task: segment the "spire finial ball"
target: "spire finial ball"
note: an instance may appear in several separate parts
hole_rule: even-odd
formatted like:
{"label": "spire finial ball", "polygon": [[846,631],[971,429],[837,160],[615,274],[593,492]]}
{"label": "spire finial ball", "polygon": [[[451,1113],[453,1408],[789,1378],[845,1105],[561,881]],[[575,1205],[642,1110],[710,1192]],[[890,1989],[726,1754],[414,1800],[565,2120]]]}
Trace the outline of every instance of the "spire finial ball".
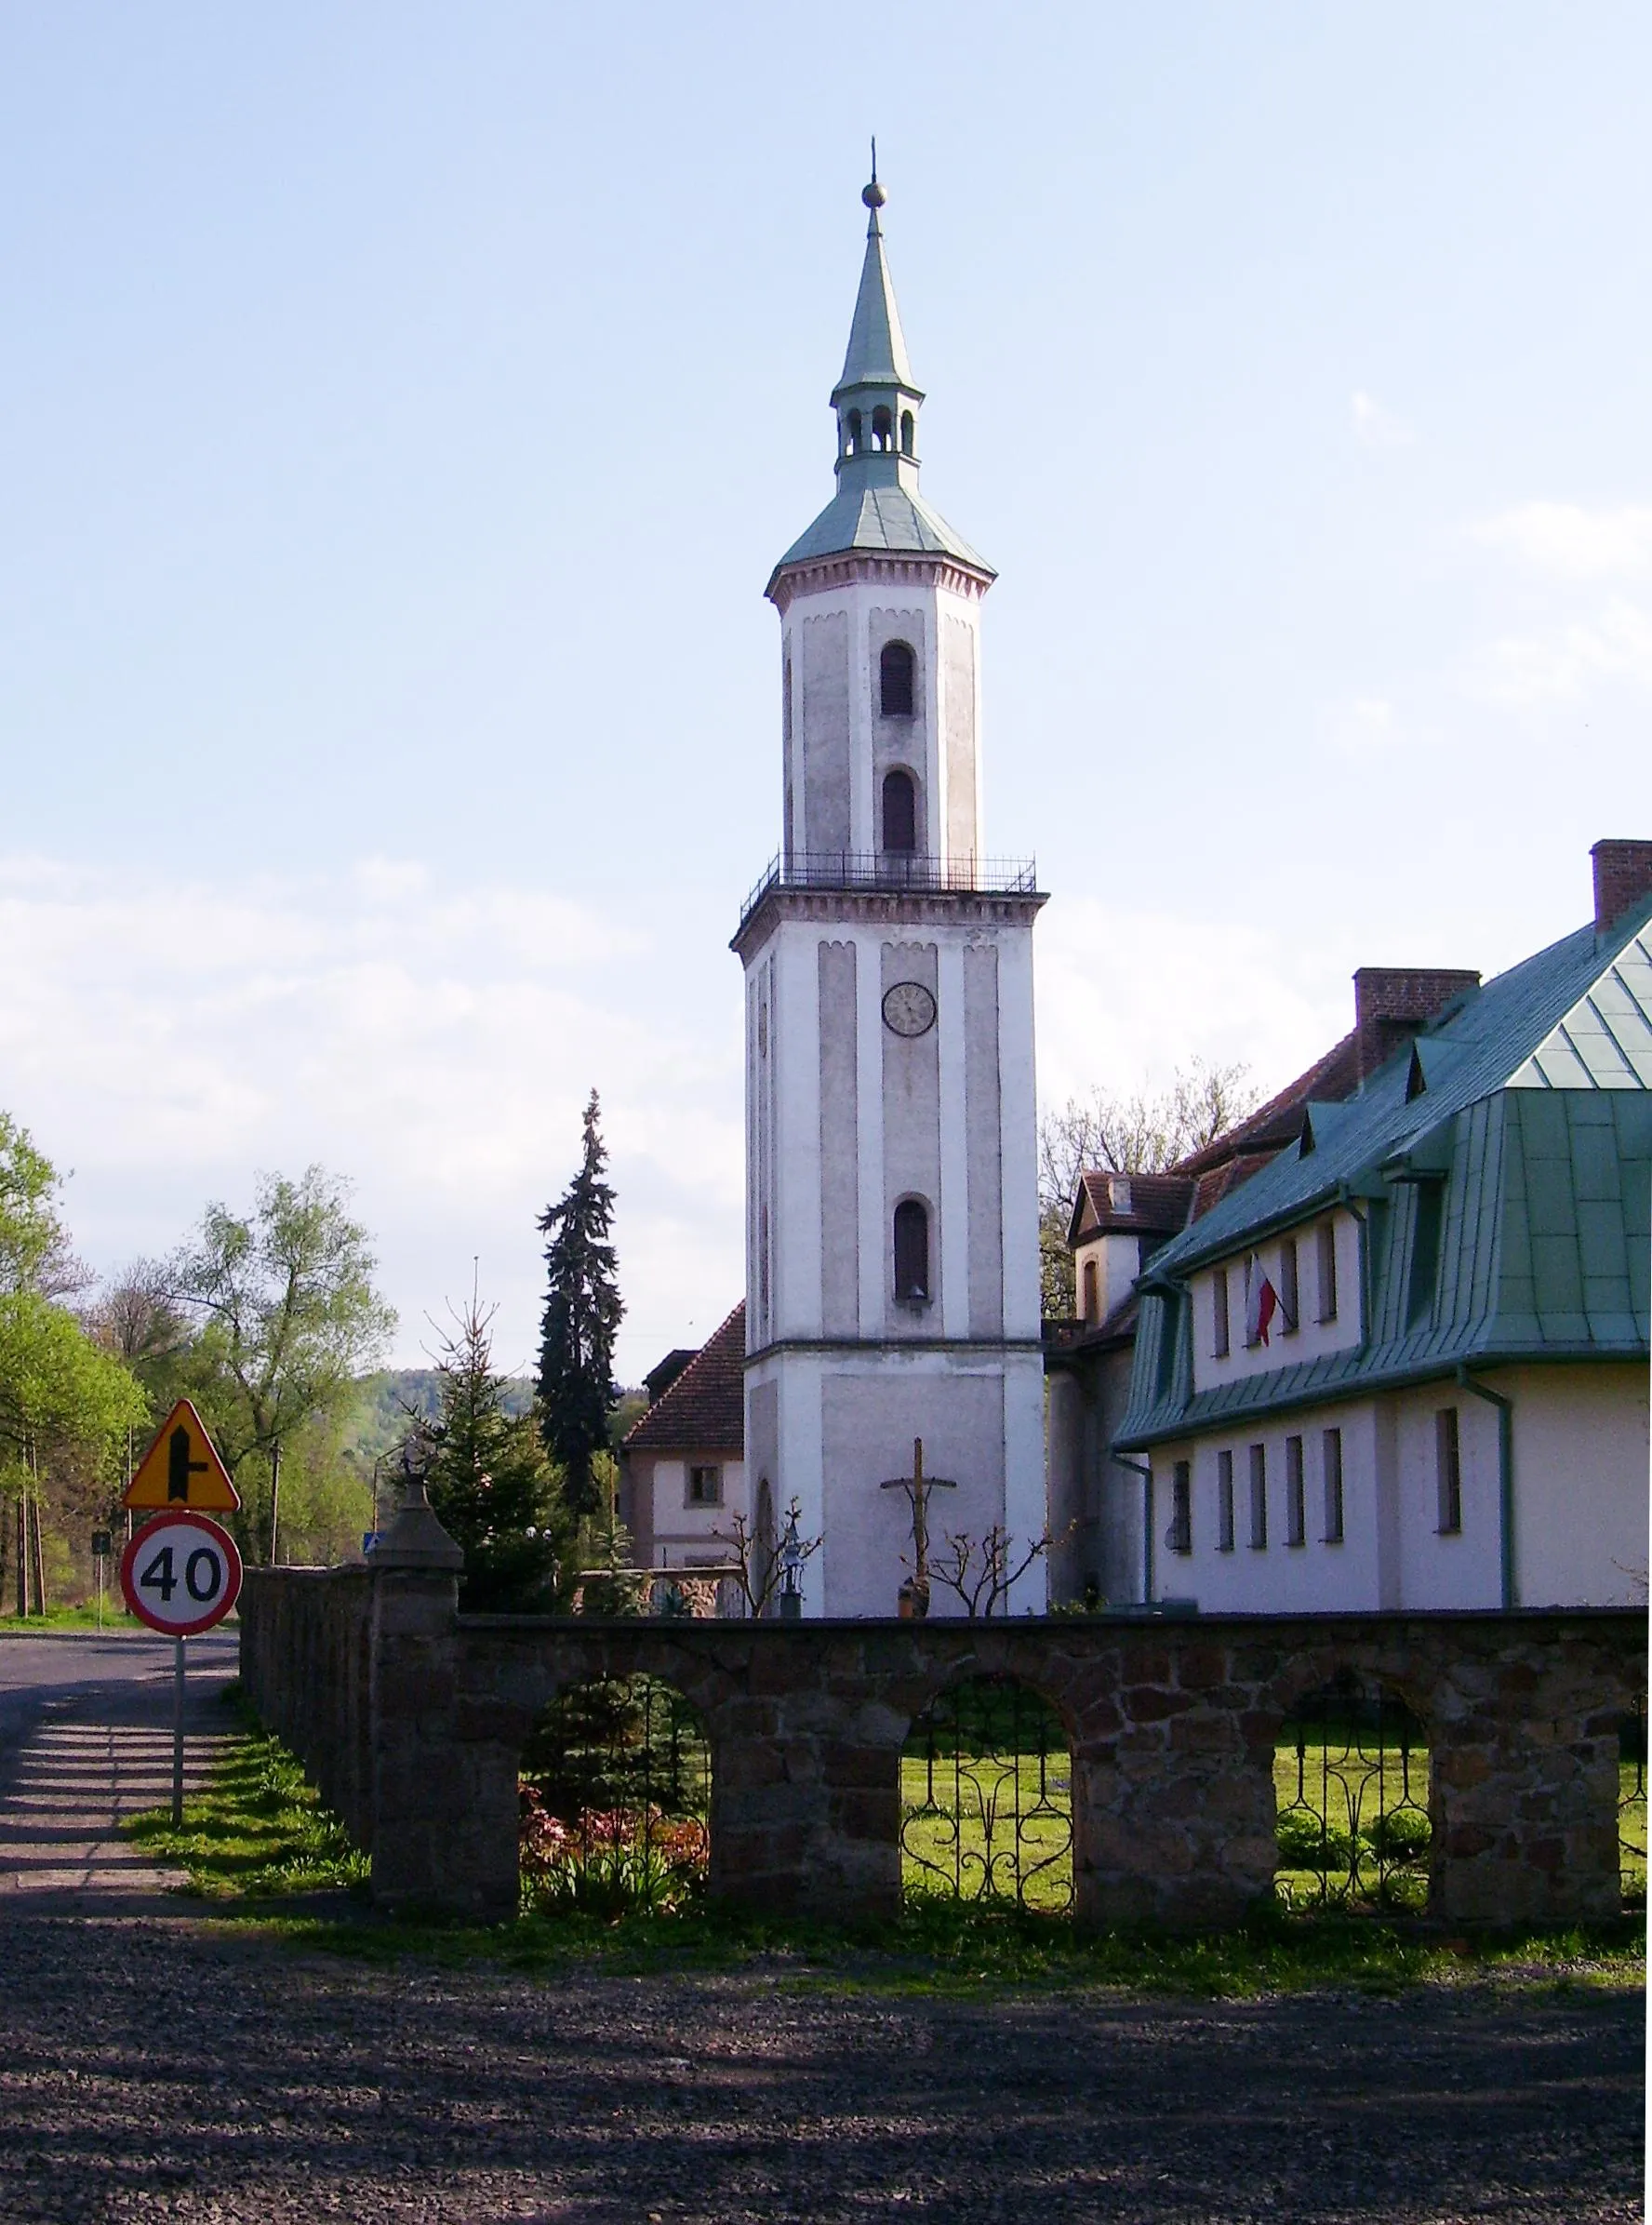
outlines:
{"label": "spire finial ball", "polygon": [[870,209],[874,210],[884,206],[887,197],[886,190],[874,176],[863,189],[861,196],[864,205]]}

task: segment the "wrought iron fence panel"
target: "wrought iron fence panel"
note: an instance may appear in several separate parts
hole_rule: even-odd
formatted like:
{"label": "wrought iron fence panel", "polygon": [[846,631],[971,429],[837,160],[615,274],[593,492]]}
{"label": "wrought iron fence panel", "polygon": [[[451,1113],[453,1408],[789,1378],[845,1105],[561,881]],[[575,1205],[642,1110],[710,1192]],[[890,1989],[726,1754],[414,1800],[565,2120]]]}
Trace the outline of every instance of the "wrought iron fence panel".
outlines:
{"label": "wrought iron fence panel", "polygon": [[1339,1906],[1350,1911],[1426,1906],[1431,1824],[1429,1813],[1429,1757],[1422,1730],[1407,1709],[1392,1695],[1350,1683],[1329,1686],[1298,1705],[1275,1755],[1277,1865],[1274,1891],[1288,1907]]}
{"label": "wrought iron fence panel", "polygon": [[908,1893],[1062,1913],[1071,1910],[1072,1899],[1072,1765],[1063,1726],[1049,1703],[1010,1677],[978,1677],[949,1687],[913,1725],[901,1758],[901,1843],[903,1881]]}
{"label": "wrought iron fence panel", "polygon": [[626,1679],[596,1680],[572,1687],[545,1710],[522,1758],[520,1862],[525,1898],[533,1905],[615,1915],[632,1909],[661,1912],[683,1907],[703,1885],[709,1859],[710,1751],[699,1714],[676,1688],[658,1678],[639,1674]]}
{"label": "wrought iron fence panel", "polygon": [[1619,1724],[1619,1830],[1620,1889],[1625,1908],[1645,1908],[1647,1899],[1647,1802],[1646,1798],[1647,1705],[1645,1698]]}

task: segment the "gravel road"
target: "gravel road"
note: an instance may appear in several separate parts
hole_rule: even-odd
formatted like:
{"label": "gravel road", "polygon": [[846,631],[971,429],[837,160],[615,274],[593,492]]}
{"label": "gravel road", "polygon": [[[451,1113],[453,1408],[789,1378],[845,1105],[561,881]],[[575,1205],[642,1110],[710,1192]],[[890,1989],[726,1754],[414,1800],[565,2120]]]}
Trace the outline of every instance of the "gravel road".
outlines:
{"label": "gravel road", "polygon": [[7,2220],[833,2220],[922,2213],[949,2220],[1308,2221],[1629,2220],[1641,2213],[1642,2003],[1619,1992],[1563,2000],[1472,1988],[1418,1990],[1392,2003],[1298,1996],[1239,2005],[1145,2005],[1099,1997],[1022,1997],[985,2004],[905,1999],[750,1977],[544,1980],[361,1967],[184,1919],[27,1916],[8,1924],[0,2037],[0,2217]]}
{"label": "gravel road", "polygon": [[831,2221],[922,2214],[946,2221],[1115,2219],[1133,2225],[1486,2225],[1487,2219],[1578,2225],[1641,2218],[1644,2013],[1639,1994],[1470,1986],[1419,1988],[1392,2002],[1304,1994],[1235,2005],[1150,2004],[1065,1992],[977,2001],[917,1999],[792,1976],[541,1979],[362,1965],[200,1918],[121,1861],[112,1822],[144,1789],[170,1692],[143,1648],[100,1679],[89,1649],[41,1700],[0,1784],[0,2225],[155,2218],[266,2225],[319,2218],[473,2225],[494,2220]]}

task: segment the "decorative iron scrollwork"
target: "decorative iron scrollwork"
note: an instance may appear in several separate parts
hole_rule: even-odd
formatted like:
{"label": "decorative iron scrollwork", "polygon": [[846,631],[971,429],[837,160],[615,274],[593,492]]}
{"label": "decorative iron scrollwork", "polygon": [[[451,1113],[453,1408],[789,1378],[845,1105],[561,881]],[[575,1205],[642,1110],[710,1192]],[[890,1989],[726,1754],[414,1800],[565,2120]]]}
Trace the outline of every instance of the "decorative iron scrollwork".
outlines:
{"label": "decorative iron scrollwork", "polygon": [[1429,1760],[1424,1735],[1415,1717],[1394,1696],[1347,1678],[1309,1697],[1295,1709],[1277,1750],[1275,1770],[1278,1859],[1275,1892],[1288,1906],[1421,1907],[1426,1904],[1432,1826],[1429,1812]]}
{"label": "decorative iron scrollwork", "polygon": [[1009,1676],[981,1676],[947,1688],[913,1725],[902,1753],[902,1872],[908,1893],[1055,1912],[1067,1912],[1072,1902],[1072,1768],[1065,1733],[1050,1704]]}

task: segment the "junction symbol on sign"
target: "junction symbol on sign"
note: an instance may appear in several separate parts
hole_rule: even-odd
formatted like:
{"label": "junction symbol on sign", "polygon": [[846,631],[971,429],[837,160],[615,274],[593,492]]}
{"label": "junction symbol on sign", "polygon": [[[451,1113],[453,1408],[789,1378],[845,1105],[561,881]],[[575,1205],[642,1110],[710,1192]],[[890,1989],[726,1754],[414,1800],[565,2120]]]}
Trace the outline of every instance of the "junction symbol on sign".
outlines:
{"label": "junction symbol on sign", "polygon": [[160,1429],[127,1486],[122,1503],[131,1509],[182,1507],[234,1512],[242,1504],[234,1486],[191,1400],[180,1399]]}

